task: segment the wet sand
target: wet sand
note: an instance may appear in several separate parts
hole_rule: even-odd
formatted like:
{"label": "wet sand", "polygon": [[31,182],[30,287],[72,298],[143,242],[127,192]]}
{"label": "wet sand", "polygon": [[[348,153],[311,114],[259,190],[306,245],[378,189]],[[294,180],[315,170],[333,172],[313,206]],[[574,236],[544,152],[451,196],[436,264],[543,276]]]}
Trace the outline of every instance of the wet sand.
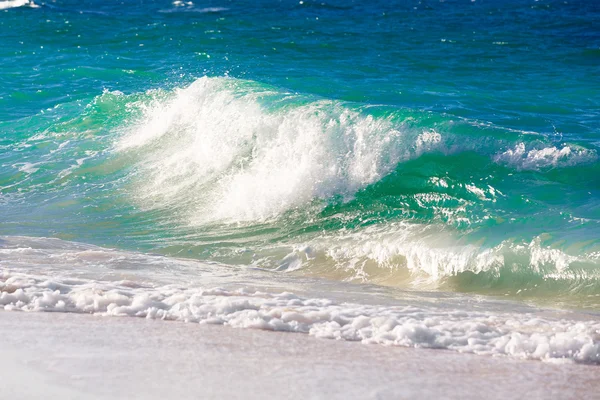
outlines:
{"label": "wet sand", "polygon": [[441,399],[577,399],[592,398],[600,392],[600,366],[556,364],[457,353],[451,351],[389,347],[313,338],[307,335],[133,318],[111,318],[87,315],[51,313],[0,312],[0,377],[0,398],[5,399],[177,399]]}

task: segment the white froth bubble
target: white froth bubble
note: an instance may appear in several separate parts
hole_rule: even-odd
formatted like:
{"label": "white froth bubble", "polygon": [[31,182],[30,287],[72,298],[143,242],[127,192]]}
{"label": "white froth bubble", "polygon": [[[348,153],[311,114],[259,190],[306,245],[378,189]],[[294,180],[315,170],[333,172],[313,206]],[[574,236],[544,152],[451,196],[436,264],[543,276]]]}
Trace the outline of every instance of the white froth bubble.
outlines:
{"label": "white froth bubble", "polygon": [[128,283],[85,279],[62,279],[39,275],[30,275],[4,270],[0,274],[0,309],[6,310],[88,313],[107,316],[125,316],[200,323],[225,324],[232,327],[303,333],[318,337],[375,344],[440,349],[484,355],[501,355],[546,361],[600,363],[600,345],[597,341],[597,333],[600,329],[599,321],[543,318],[533,314],[477,310],[454,310],[450,308],[419,305],[371,305],[352,303],[338,303],[324,298],[306,298],[287,292],[270,294],[242,289],[238,290],[212,289],[176,286],[142,286]]}
{"label": "white froth bubble", "polygon": [[513,148],[507,150],[495,156],[494,158],[496,162],[509,164],[520,169],[537,169],[549,167],[560,167],[576,165],[596,160],[597,156],[596,151],[573,145],[565,145],[561,148],[553,146],[548,147],[527,149],[525,143],[520,142]]}

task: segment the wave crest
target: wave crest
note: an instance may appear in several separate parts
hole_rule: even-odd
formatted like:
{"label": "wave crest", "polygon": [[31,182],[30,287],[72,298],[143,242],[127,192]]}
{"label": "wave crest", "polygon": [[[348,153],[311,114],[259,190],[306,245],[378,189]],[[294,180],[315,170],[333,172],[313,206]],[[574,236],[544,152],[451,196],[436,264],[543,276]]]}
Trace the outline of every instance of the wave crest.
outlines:
{"label": "wave crest", "polygon": [[[249,83],[237,80],[205,77],[196,81],[187,88],[178,90],[170,99],[159,98],[146,107],[143,120],[118,142],[119,151],[136,154],[141,157],[139,165],[144,177],[137,192],[144,205],[152,207],[180,207],[183,203],[191,212],[191,220],[196,222],[265,220],[316,200],[339,196],[350,198],[359,190],[379,180],[394,169],[398,163],[440,143],[440,134],[433,132],[411,135],[388,118],[377,118],[349,108],[338,102],[323,100],[304,102],[288,94],[274,93],[263,88],[249,87]],[[268,107],[260,102],[265,98],[272,100]]]}
{"label": "wave crest", "polygon": [[522,142],[515,145],[513,149],[509,149],[495,156],[496,162],[508,164],[519,169],[530,170],[535,170],[550,167],[566,167],[585,163],[597,160],[597,155],[595,151],[574,145],[565,145],[560,148],[555,146],[538,148],[533,148],[527,149],[526,144]]}

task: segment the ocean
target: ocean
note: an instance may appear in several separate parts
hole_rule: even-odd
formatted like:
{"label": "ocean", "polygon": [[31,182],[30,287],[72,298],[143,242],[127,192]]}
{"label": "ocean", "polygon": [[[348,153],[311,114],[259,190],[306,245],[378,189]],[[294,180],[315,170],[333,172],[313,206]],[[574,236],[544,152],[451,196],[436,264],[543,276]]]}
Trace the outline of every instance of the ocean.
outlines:
{"label": "ocean", "polygon": [[600,364],[600,3],[582,0],[310,1],[195,1],[1,0],[0,9],[0,309],[84,313],[151,318],[305,333],[316,337],[568,363]]}

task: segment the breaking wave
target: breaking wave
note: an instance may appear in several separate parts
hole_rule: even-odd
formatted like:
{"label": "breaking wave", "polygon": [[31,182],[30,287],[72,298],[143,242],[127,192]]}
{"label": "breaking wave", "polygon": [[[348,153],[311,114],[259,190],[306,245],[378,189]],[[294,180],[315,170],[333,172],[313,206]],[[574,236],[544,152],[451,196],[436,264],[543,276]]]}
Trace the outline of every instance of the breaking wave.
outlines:
{"label": "breaking wave", "polygon": [[[175,255],[277,271],[396,286],[531,297],[576,296],[578,305],[598,304],[599,285],[600,219],[590,194],[598,175],[595,149],[572,143],[555,143],[542,137],[431,113],[323,99],[238,79],[204,77],[183,88],[128,94],[106,91],[84,107],[74,103],[51,109],[61,121],[10,144],[7,154],[19,155],[6,163],[17,172],[6,180],[0,200],[15,209],[6,215],[16,227],[22,218],[18,204],[28,204],[26,198],[43,192],[58,200],[47,203],[65,229],[85,216],[91,241]],[[39,221],[41,233],[46,221]]]}

